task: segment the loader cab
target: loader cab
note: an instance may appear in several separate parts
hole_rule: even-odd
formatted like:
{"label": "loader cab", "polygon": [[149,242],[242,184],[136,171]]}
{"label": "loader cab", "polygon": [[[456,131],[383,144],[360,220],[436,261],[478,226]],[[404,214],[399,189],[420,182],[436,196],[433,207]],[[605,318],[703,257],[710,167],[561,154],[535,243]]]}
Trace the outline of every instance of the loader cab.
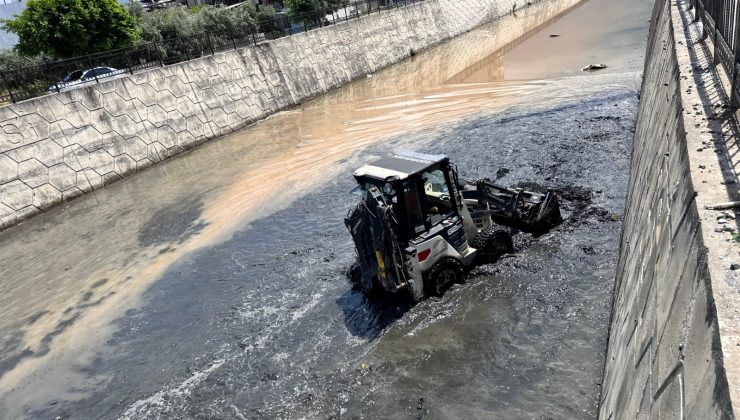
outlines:
{"label": "loader cab", "polygon": [[382,193],[387,203],[391,204],[397,223],[397,235],[402,242],[407,243],[433,230],[435,226],[458,216],[458,196],[456,186],[456,174],[446,155],[434,155],[406,152],[389,156],[358,169],[354,174],[358,184],[353,192],[364,197],[368,190],[375,187]]}

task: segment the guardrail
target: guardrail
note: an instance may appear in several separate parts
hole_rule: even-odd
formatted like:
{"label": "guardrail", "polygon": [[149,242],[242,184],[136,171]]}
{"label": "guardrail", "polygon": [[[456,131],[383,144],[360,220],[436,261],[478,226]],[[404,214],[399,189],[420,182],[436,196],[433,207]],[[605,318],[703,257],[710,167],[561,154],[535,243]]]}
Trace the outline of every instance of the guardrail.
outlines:
{"label": "guardrail", "polygon": [[731,89],[730,94],[731,106],[737,108],[740,104],[740,9],[740,3],[736,0],[691,0],[691,5],[694,9],[694,21],[701,21],[703,28],[702,38],[711,37],[713,41],[714,49],[713,55],[715,64],[721,64],[727,72],[731,81]]}
{"label": "guardrail", "polygon": [[[64,60],[50,61],[37,66],[0,70],[0,105],[73,89],[120,77],[148,68],[169,65],[225,51],[256,45],[266,41],[332,25],[390,9],[409,6],[425,0],[363,0],[365,1],[347,2],[340,9],[333,11],[315,11],[291,17],[286,14],[280,14],[274,20],[257,22],[252,30],[239,33],[227,32],[216,32],[195,34],[187,37],[171,39],[130,48],[114,50]],[[66,77],[74,72],[95,69],[100,67],[107,67],[117,70],[103,74],[90,73],[84,80],[63,81]]]}

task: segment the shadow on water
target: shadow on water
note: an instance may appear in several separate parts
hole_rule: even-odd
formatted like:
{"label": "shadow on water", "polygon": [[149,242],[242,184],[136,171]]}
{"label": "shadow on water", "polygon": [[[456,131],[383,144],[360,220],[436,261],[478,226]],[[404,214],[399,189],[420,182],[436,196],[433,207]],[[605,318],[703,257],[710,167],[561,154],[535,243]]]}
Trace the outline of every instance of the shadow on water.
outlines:
{"label": "shadow on water", "polygon": [[138,236],[139,244],[143,246],[153,246],[174,243],[181,244],[207,227],[209,224],[201,219],[204,207],[204,199],[200,196],[191,196],[170,206],[162,208],[155,212],[139,231]]}
{"label": "shadow on water", "polygon": [[365,339],[374,340],[381,336],[385,329],[404,316],[414,305],[408,297],[403,294],[387,294],[379,296],[369,296],[357,290],[348,290],[336,299],[336,303],[343,313],[345,326],[351,335]]}

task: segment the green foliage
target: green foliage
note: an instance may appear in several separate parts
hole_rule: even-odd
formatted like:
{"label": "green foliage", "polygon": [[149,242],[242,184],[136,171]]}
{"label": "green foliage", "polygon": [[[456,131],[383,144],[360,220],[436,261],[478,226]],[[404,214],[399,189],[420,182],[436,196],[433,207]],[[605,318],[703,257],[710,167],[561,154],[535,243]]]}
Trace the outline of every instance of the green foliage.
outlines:
{"label": "green foliage", "polygon": [[211,7],[210,5],[204,4],[198,4],[188,8],[188,12],[191,14],[196,14],[203,10],[205,8]]}
{"label": "green foliage", "polygon": [[121,5],[115,0],[29,0],[26,8],[16,19],[3,21],[3,28],[18,35],[19,42],[16,48],[21,54],[28,55],[46,54],[61,58],[66,58],[130,46],[139,38],[139,32],[134,17]]}
{"label": "green foliage", "polygon": [[50,59],[42,55],[30,56],[26,56],[19,54],[15,49],[5,49],[0,51],[0,71],[7,71],[15,69],[20,69],[34,66],[38,66]]}
{"label": "green foliage", "polygon": [[347,2],[344,0],[285,0],[284,4],[289,10],[290,17],[296,21],[300,21],[306,24],[311,23],[318,23],[318,20],[342,7]]}
{"label": "green foliage", "polygon": [[257,24],[260,32],[271,32],[276,29],[275,22],[276,15],[276,11],[273,7],[268,5],[269,6],[262,6],[257,10],[256,17]]}
{"label": "green foliage", "polygon": [[144,13],[132,12],[140,29],[140,38],[142,43],[159,42],[169,39],[185,37],[198,34],[207,33],[214,37],[231,38],[245,37],[253,31],[256,26],[254,17],[255,13],[254,6],[249,4],[229,9],[210,6],[203,6],[191,9],[179,8],[170,8]]}
{"label": "green foliage", "polygon": [[314,20],[315,19],[311,16],[322,8],[322,0],[285,0],[284,3],[287,8],[289,8],[289,16],[295,20],[307,22]]}
{"label": "green foliage", "polygon": [[141,31],[141,40],[145,42],[159,42],[165,39],[185,37],[192,34],[194,30],[192,19],[186,9],[180,8],[168,8],[164,10],[150,12],[146,13],[140,18],[138,23]]}
{"label": "green foliage", "polygon": [[210,7],[205,7],[198,13],[193,16],[193,24],[194,32],[214,34],[229,38],[242,37],[252,32],[255,28],[254,13],[254,9],[252,5],[236,7],[232,9]]}
{"label": "green foliage", "polygon": [[251,33],[256,27],[256,23],[255,19],[256,15],[256,11],[255,6],[250,3],[243,3],[243,4],[230,10],[236,15],[237,20],[241,21],[248,29]]}

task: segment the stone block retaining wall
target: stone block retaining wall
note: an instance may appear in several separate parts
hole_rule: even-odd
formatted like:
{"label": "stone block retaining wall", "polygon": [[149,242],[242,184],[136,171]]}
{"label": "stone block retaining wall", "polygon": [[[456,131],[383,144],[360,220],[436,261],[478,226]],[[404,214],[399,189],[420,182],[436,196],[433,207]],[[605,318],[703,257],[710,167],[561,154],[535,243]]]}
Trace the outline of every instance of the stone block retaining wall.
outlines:
{"label": "stone block retaining wall", "polygon": [[705,88],[696,84],[692,74],[694,65],[690,62],[684,28],[677,6],[673,0],[657,0],[652,21],[632,157],[630,179],[616,284],[600,411],[600,419],[734,419],[723,353],[723,343],[735,347],[735,340],[721,331],[717,308],[717,279],[710,275],[709,255],[705,239],[710,226],[704,227],[697,202],[696,176],[700,171],[686,144],[699,143],[700,130],[693,129],[705,123],[702,107],[694,107],[687,101]]}

